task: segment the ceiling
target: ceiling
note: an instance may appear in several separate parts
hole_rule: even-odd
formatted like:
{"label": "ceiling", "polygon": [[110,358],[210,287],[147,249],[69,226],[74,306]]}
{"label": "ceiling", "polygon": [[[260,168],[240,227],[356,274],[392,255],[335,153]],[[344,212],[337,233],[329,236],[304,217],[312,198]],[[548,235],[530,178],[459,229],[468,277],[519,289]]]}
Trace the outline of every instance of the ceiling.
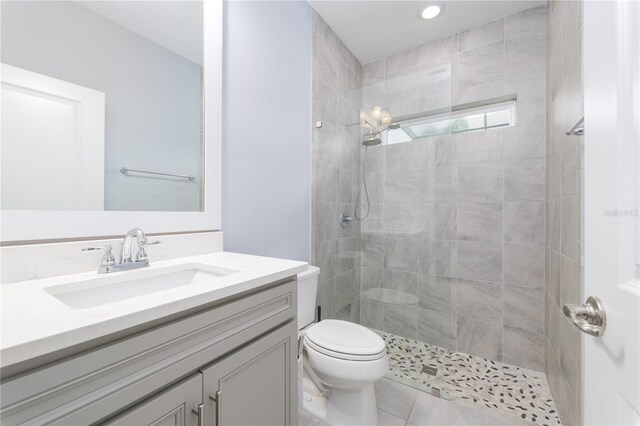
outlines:
{"label": "ceiling", "polygon": [[355,1],[343,1],[309,0],[310,4],[335,32],[362,64],[365,64],[435,39],[441,38],[540,4],[541,0],[473,1],[444,1],[442,13],[433,20],[422,20],[417,15],[430,1],[371,1],[367,0]]}
{"label": "ceiling", "polygon": [[203,65],[203,1],[197,1],[108,1],[77,1],[78,4],[131,31],[199,65]]}

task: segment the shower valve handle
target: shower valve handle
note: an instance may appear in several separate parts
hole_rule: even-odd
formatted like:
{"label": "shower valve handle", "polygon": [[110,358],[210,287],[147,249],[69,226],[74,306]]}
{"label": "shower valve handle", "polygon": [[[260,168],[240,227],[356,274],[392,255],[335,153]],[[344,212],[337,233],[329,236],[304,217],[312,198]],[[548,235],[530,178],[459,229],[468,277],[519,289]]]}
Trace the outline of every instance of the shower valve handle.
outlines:
{"label": "shower valve handle", "polygon": [[344,228],[349,225],[349,223],[355,220],[355,218],[346,214],[345,212],[342,212],[339,217],[341,224],[342,227]]}

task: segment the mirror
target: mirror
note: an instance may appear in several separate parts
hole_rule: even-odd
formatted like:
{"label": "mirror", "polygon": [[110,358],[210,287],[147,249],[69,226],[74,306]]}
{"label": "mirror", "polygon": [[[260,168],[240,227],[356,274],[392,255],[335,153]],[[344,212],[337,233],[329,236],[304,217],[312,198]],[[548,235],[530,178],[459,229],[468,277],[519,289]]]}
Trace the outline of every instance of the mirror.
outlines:
{"label": "mirror", "polygon": [[158,211],[201,212],[204,206],[203,33],[203,1],[10,1],[1,4],[1,95],[2,99],[1,158],[1,204],[3,210]]}

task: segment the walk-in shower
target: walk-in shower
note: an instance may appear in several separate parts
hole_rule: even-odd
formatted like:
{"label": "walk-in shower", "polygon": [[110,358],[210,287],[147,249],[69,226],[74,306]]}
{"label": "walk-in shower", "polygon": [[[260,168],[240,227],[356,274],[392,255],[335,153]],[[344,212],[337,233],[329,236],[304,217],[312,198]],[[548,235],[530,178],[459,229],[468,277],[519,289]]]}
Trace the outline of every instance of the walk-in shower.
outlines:
{"label": "walk-in shower", "polygon": [[[392,367],[389,378],[444,397],[465,398],[522,415],[511,388],[517,392],[536,392],[536,404],[549,402],[544,377],[538,373],[544,368],[544,215],[546,74],[545,69],[546,5],[542,5],[454,34],[435,39],[371,62],[359,62],[319,16],[316,20],[316,105],[314,121],[322,120],[324,126],[316,131],[316,185],[314,261],[321,269],[318,298],[324,316],[356,322],[380,333],[386,341]],[[555,423],[529,405],[528,422]]]}

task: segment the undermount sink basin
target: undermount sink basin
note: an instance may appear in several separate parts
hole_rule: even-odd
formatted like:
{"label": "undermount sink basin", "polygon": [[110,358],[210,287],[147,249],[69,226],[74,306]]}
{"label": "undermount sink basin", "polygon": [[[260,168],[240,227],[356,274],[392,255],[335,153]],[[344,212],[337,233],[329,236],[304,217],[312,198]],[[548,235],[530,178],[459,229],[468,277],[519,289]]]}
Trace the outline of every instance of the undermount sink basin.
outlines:
{"label": "undermount sink basin", "polygon": [[179,287],[205,283],[210,283],[212,288],[220,278],[239,271],[208,265],[196,264],[185,264],[155,269],[143,269],[116,273],[86,280],[44,288],[45,291],[72,308],[79,309],[85,309]]}

